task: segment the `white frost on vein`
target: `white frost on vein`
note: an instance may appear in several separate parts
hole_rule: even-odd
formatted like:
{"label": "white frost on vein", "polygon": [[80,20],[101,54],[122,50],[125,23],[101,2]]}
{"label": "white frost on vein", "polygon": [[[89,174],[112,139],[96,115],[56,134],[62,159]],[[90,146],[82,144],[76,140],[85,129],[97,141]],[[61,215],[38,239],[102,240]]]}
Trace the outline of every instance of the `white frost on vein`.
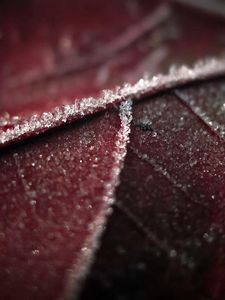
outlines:
{"label": "white frost on vein", "polygon": [[175,67],[172,67],[167,75],[160,74],[150,78],[146,76],[142,78],[136,83],[133,85],[129,83],[124,84],[122,87],[116,87],[115,90],[103,90],[103,91],[99,98],[90,97],[77,100],[73,104],[55,108],[52,112],[43,112],[40,116],[34,115],[30,118],[21,122],[14,127],[5,131],[0,132],[0,145],[2,145],[32,134],[42,132],[50,128],[61,125],[61,124],[84,116],[106,108],[110,105],[115,104],[128,99],[138,99],[145,94],[152,94],[164,88],[170,88],[176,85],[186,83],[198,79],[204,79],[213,76],[217,76],[225,72],[225,58],[221,59],[210,59],[196,63],[192,68],[185,66],[179,68]]}
{"label": "white frost on vein", "polygon": [[121,125],[116,137],[115,148],[114,152],[112,153],[113,159],[112,167],[109,180],[108,182],[104,184],[105,187],[103,199],[103,207],[100,211],[98,216],[89,226],[89,236],[83,245],[81,254],[79,259],[75,266],[77,272],[70,273],[66,290],[70,292],[68,294],[69,296],[72,289],[75,294],[80,290],[80,281],[84,278],[87,271],[89,267],[92,262],[92,258],[94,253],[99,246],[98,242],[101,234],[104,229],[104,226],[107,220],[106,216],[112,213],[112,205],[115,199],[115,190],[119,183],[119,176],[121,171],[123,167],[124,159],[126,155],[127,151],[127,145],[129,142],[129,137],[131,129],[132,113],[132,100],[128,99],[120,104],[119,109],[119,114]]}
{"label": "white frost on vein", "polygon": [[113,202],[113,192],[114,192],[112,188],[113,187],[117,186],[119,174],[127,151],[127,145],[129,142],[129,135],[131,130],[132,112],[132,100],[129,100],[129,99],[124,102],[121,103],[119,109],[119,114],[121,123],[121,127],[118,133],[116,141],[116,149],[114,153],[113,152],[114,162],[114,166],[112,170],[111,181],[108,188],[108,193],[106,193],[107,195],[105,199],[107,203],[111,205]]}

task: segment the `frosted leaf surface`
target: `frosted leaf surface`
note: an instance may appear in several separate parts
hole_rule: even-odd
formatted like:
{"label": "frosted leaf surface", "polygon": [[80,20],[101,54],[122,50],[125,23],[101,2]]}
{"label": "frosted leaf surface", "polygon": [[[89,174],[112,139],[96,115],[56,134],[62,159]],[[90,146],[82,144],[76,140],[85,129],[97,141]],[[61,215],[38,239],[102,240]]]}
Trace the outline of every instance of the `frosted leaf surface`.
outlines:
{"label": "frosted leaf surface", "polygon": [[185,88],[181,90],[176,92],[177,96],[187,104],[192,109],[194,113],[198,115],[202,120],[204,122],[216,132],[221,135],[221,137],[225,138],[225,126],[224,122],[225,114],[225,87],[224,80],[220,80],[222,81],[212,82],[205,85],[199,85],[194,88]]}
{"label": "frosted leaf surface", "polygon": [[19,299],[63,299],[75,287],[76,293],[81,279],[89,265],[94,251],[98,244],[98,237],[103,229],[106,216],[110,211],[115,187],[118,183],[118,177],[126,150],[126,143],[128,142],[129,126],[131,119],[131,101],[122,105],[119,114],[114,111],[99,115],[94,118],[77,122],[69,127],[57,130],[1,152],[0,157],[0,163],[1,167],[0,180],[1,189],[0,194],[1,203],[0,208],[0,241],[1,255],[0,259],[1,279],[0,286],[2,299],[13,299],[16,294]]}
{"label": "frosted leaf surface", "polygon": [[[1,1],[0,6],[0,162],[0,282],[1,298],[13,298],[51,299],[64,298],[75,288],[76,296],[82,280],[89,269],[94,250],[98,246],[100,233],[105,225],[106,216],[113,212],[102,241],[102,245],[91,273],[90,300],[96,292],[96,299],[169,299],[196,300],[203,299],[224,300],[225,265],[224,228],[224,143],[222,139],[224,122],[222,110],[224,92],[221,84],[216,81],[210,84],[189,87],[175,92],[169,89],[198,80],[214,78],[225,73],[224,46],[224,18],[193,9],[187,10],[170,3],[165,5],[158,1],[88,1],[66,1],[53,1],[16,1],[16,9],[11,9],[11,1]],[[119,181],[119,175],[125,157],[125,167]],[[136,104],[134,118],[131,113],[132,103]],[[121,180],[116,193],[117,203],[113,191]],[[218,57],[214,59],[203,60],[208,57]],[[45,132],[39,138],[34,135]],[[200,63],[191,64],[201,59]]]}
{"label": "frosted leaf surface", "polygon": [[[130,139],[128,150],[116,195],[117,200],[114,205],[114,212],[109,219],[109,223],[103,237],[101,247],[87,281],[81,299],[92,299],[94,293],[97,298],[103,295],[107,298],[114,294],[114,300],[118,294],[125,299],[150,299],[175,299],[196,300],[201,298],[223,300],[225,293],[224,287],[225,265],[224,255],[225,251],[224,243],[225,229],[224,225],[225,177],[225,159],[224,155],[225,147],[224,141],[216,134],[186,105],[171,91],[158,96],[147,99],[134,105]],[[223,93],[220,88],[224,80],[220,79],[211,83],[203,83],[176,91],[176,95],[188,93],[195,99],[199,89],[204,89],[204,95],[211,95],[212,85],[215,84],[215,90],[220,91],[222,95],[213,98],[212,109],[208,103],[208,114],[214,114],[216,105],[220,105]]]}

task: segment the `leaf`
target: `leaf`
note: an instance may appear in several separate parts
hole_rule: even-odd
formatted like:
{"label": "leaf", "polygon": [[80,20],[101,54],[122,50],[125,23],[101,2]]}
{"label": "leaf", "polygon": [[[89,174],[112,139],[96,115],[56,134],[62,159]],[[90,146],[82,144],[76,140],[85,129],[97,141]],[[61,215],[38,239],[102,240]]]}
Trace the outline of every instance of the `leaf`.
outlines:
{"label": "leaf", "polygon": [[[0,188],[0,250],[0,286],[2,299],[39,299],[67,299],[73,294],[83,299],[132,299],[223,299],[225,295],[224,286],[224,194],[224,124],[223,120],[225,63],[223,56],[223,33],[221,29],[224,24],[222,9],[211,10],[201,2],[199,6],[190,1],[175,1],[168,4],[156,1],[143,1],[139,4],[129,4],[119,1],[93,3],[89,1],[75,2],[67,0],[66,5],[51,1],[2,2],[0,12],[1,17],[0,124]],[[101,243],[94,265],[90,268],[94,253]],[[134,118],[132,124],[131,100],[134,100]],[[113,203],[113,213],[106,224]],[[184,2],[183,8],[173,2]],[[104,237],[100,239],[101,233],[106,226]],[[166,76],[160,72],[170,69]],[[190,11],[186,8],[187,4],[193,6]],[[217,58],[204,60],[209,55]],[[190,65],[201,57],[201,62]],[[144,71],[148,71],[148,75],[141,77]],[[173,67],[176,62],[182,67]],[[108,23],[115,24],[109,28]]]}
{"label": "leaf", "polygon": [[[213,126],[220,119],[220,127],[224,127],[222,117],[225,100],[224,79],[220,79],[183,88],[164,93],[136,104],[133,110],[133,119],[128,150],[116,195],[116,202],[114,206],[114,212],[110,219],[99,250],[81,299],[116,299],[120,297],[124,299],[180,299],[224,299],[225,295],[224,284],[225,275],[224,204],[225,187],[224,158],[225,144],[219,128]],[[210,121],[202,118],[207,115],[211,117]]]}
{"label": "leaf", "polygon": [[64,297],[70,293],[75,280],[77,290],[79,280],[86,273],[93,251],[97,246],[97,239],[102,230],[113,199],[113,192],[117,182],[122,160],[126,151],[127,135],[129,131],[128,125],[130,118],[130,103],[122,105],[120,114],[121,122],[116,112],[111,111],[107,114],[102,114],[81,123],[76,123],[69,128],[64,128],[27,142],[2,152],[0,160],[1,170],[0,182],[1,186],[0,198],[1,202],[1,239],[0,243],[1,253],[0,263],[1,291],[1,299],[13,299],[16,294],[17,299],[54,299]]}

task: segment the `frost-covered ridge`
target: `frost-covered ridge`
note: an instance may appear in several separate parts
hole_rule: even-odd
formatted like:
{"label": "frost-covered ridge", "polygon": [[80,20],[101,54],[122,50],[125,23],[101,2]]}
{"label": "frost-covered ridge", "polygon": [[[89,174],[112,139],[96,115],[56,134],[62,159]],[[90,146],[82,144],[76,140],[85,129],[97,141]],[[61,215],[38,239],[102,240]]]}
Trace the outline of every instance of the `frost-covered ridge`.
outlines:
{"label": "frost-covered ridge", "polygon": [[146,75],[133,85],[126,83],[120,87],[117,87],[113,90],[103,90],[100,96],[97,98],[90,97],[81,99],[76,99],[73,104],[54,108],[51,112],[45,112],[40,115],[34,115],[29,118],[20,121],[20,123],[5,131],[0,132],[0,146],[5,145],[29,136],[43,132],[51,128],[59,126],[64,123],[72,121],[105,109],[120,102],[130,99],[136,100],[145,95],[151,95],[164,89],[173,87],[182,84],[190,82],[197,79],[206,79],[210,77],[214,77],[220,75],[225,74],[225,58],[221,59],[210,59],[198,62],[191,68],[184,66],[171,68],[168,74],[165,75],[161,74],[151,77]]}

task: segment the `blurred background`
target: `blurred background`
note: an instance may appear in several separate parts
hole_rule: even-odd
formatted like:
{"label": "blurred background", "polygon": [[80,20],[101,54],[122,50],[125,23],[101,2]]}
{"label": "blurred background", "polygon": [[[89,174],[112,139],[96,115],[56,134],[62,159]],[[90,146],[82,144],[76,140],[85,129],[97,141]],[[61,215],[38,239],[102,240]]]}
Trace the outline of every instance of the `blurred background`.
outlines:
{"label": "blurred background", "polygon": [[62,1],[44,0],[5,0],[0,2],[0,124],[3,130],[23,117],[49,110],[56,106],[71,102],[78,98],[97,95],[102,89],[112,88],[125,82],[134,82],[145,74],[152,76],[161,72],[167,72],[172,65],[191,64],[197,60],[209,57],[217,57],[224,54],[225,44],[225,2],[217,0],[179,0],[175,1],[143,0],[115,0],[111,1],[95,0],[66,0]]}

